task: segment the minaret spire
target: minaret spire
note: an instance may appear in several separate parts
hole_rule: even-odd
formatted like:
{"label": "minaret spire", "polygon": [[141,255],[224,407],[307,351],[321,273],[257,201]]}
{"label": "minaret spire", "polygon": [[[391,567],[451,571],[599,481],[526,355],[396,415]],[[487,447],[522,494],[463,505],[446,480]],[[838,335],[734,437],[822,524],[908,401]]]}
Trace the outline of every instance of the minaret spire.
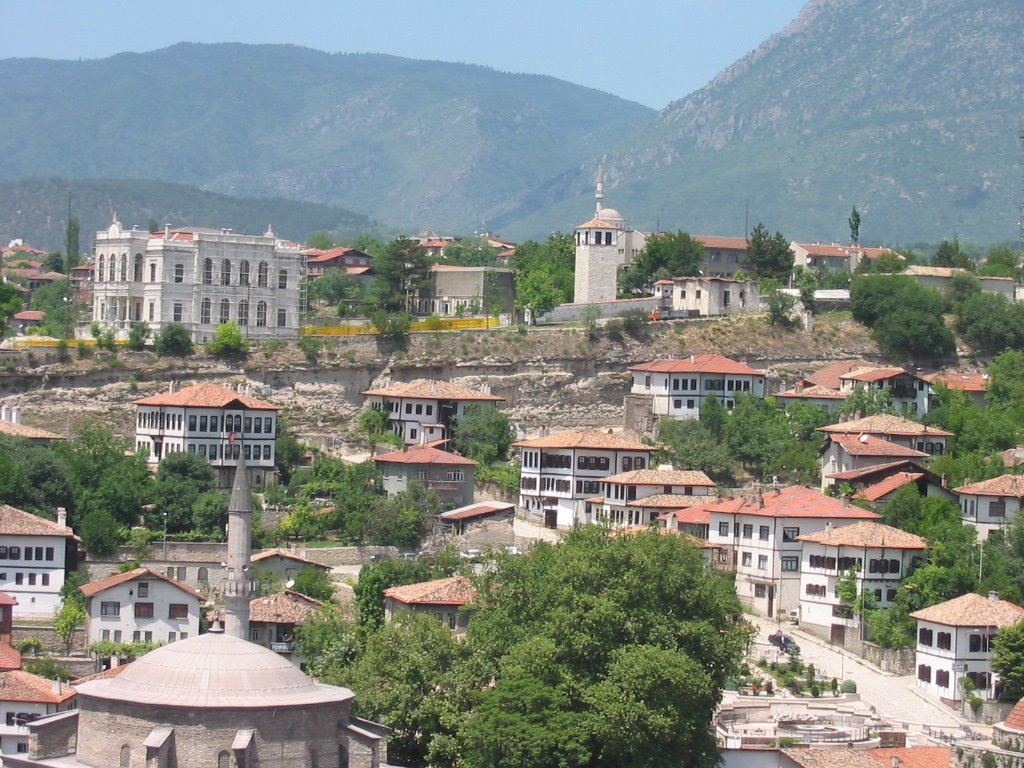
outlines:
{"label": "minaret spire", "polygon": [[233,442],[228,447],[239,451],[228,509],[227,544],[227,562],[222,589],[225,605],[224,630],[225,634],[249,640],[249,605],[255,594],[255,583],[251,568],[251,546],[253,523],[253,510],[251,489],[248,470],[241,447]]}
{"label": "minaret spire", "polygon": [[599,216],[600,212],[604,207],[604,175],[603,164],[600,164],[596,181],[595,200],[596,200],[595,217]]}

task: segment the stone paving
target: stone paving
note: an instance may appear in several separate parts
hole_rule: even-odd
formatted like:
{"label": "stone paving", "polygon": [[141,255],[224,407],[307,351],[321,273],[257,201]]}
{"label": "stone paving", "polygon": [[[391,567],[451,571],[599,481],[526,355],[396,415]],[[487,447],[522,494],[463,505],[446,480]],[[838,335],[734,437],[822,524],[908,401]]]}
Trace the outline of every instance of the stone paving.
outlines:
{"label": "stone paving", "polygon": [[926,728],[952,730],[968,724],[975,732],[987,734],[990,729],[967,721],[937,700],[933,700],[917,690],[914,675],[898,676],[883,672],[859,657],[831,646],[827,643],[801,631],[792,624],[781,624],[758,617],[749,617],[758,628],[753,654],[756,658],[767,654],[768,635],[780,628],[795,639],[801,649],[801,661],[814,664],[818,678],[855,680],[861,699],[872,706],[883,717],[894,722],[906,724],[913,740],[919,743],[923,741]]}

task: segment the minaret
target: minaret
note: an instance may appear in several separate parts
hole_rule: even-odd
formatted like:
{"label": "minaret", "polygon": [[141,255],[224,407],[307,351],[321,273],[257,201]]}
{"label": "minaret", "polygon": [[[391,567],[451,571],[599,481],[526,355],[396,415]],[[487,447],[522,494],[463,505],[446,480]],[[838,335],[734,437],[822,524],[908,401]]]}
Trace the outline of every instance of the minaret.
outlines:
{"label": "minaret", "polygon": [[601,212],[604,207],[604,177],[603,164],[598,166],[599,168],[596,182],[595,197],[596,202],[595,213],[595,217],[599,218]]}
{"label": "minaret", "polygon": [[222,589],[225,606],[224,631],[226,635],[231,635],[245,640],[249,640],[249,605],[255,594],[255,581],[252,576],[251,563],[251,546],[253,522],[252,496],[248,473],[243,454],[240,449],[228,510],[227,541],[227,563]]}

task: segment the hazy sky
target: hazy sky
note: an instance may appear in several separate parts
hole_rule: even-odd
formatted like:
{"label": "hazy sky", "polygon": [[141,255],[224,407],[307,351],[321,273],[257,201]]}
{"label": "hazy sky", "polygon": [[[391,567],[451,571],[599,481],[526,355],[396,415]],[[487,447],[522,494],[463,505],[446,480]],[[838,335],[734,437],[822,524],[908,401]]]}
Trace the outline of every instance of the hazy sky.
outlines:
{"label": "hazy sky", "polygon": [[504,71],[550,75],[659,108],[705,85],[713,76],[793,20],[806,0],[556,0],[359,0],[269,2],[265,0],[172,0],[158,3],[147,0],[0,0],[0,15],[5,31],[0,57],[102,58],[124,51],[150,51],[180,42],[292,43],[330,52],[371,52],[484,65]]}

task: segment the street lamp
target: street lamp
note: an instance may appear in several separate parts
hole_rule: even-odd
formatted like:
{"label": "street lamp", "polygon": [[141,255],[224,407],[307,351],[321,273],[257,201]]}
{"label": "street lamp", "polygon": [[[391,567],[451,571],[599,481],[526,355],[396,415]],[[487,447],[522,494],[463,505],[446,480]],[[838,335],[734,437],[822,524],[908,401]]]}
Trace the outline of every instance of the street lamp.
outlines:
{"label": "street lamp", "polygon": [[165,562],[168,556],[167,545],[167,534],[168,512],[164,510],[163,515],[163,558]]}

